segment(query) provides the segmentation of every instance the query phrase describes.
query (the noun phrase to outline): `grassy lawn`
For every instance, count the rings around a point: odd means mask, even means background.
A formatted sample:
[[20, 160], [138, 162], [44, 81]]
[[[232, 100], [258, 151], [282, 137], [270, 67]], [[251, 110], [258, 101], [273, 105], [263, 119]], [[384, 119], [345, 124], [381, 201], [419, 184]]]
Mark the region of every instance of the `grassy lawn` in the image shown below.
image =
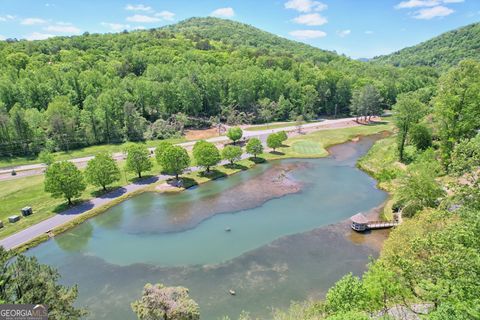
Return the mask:
[[[130, 142], [125, 142], [127, 143], [101, 145], [91, 146], [79, 149], [73, 150], [69, 152], [64, 151], [56, 152], [54, 154], [56, 160], [67, 160], [75, 158], [79, 158], [83, 157], [92, 156], [100, 152], [105, 151], [112, 153], [122, 152], [125, 148]], [[0, 168], [5, 167], [15, 166], [40, 163], [41, 161], [35, 157], [0, 157]], [[161, 140], [150, 140], [143, 143], [148, 147], [155, 147]], [[188, 141], [184, 138], [176, 138], [174, 139], [169, 139], [165, 140], [175, 144], [184, 142]]]
[[[0, 181], [0, 201], [1, 205], [0, 212], [0, 220], [4, 223], [4, 227], [0, 229], [0, 238], [4, 238], [14, 233], [26, 228], [52, 216], [58, 212], [62, 211], [68, 208], [64, 199], [54, 199], [50, 195], [44, 191], [44, 175], [35, 175], [8, 181]], [[33, 216], [21, 217], [20, 221], [13, 223], [8, 223], [8, 216], [20, 214], [20, 209], [26, 206], [31, 206], [34, 212]], [[83, 193], [81, 197], [77, 202], [90, 199], [98, 195], [99, 189], [91, 185], [87, 185], [87, 189]], [[121, 179], [110, 187], [115, 188], [125, 184], [125, 172], [123, 169], [124, 163], [120, 161], [121, 175]], [[151, 171], [144, 173], [144, 176], [160, 174], [160, 166], [153, 161], [154, 165]], [[127, 172], [126, 177], [129, 182], [133, 181], [137, 177], [132, 173]]]
[[[264, 130], [275, 129], [285, 127], [293, 126], [297, 125], [297, 122], [291, 121], [293, 122], [284, 122], [272, 123], [258, 126], [254, 126], [247, 128], [244, 129], [247, 131], [259, 131]], [[302, 124], [309, 123], [304, 121], [303, 121]]]

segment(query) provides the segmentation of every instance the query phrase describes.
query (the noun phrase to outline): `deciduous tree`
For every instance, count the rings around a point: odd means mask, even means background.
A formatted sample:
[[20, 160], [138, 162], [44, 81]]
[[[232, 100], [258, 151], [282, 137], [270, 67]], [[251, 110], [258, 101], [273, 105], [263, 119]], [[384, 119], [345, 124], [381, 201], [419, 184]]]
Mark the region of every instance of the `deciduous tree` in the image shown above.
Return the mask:
[[83, 176], [79, 169], [72, 163], [68, 161], [55, 162], [47, 168], [45, 175], [45, 181], [44, 183], [45, 191], [51, 193], [54, 198], [64, 197], [68, 200], [68, 204], [72, 204], [72, 198], [79, 197], [86, 187]]
[[85, 174], [87, 181], [93, 185], [101, 187], [105, 191], [107, 186], [111, 184], [116, 181], [120, 180], [120, 171], [116, 162], [113, 158], [112, 155], [107, 152], [101, 152], [92, 159], [88, 161], [86, 169]]
[[149, 157], [150, 152], [146, 146], [142, 144], [132, 144], [126, 148], [125, 152], [127, 153], [126, 166], [127, 171], [135, 172], [138, 176], [138, 178], [142, 178], [142, 172], [146, 171], [151, 170], [153, 165]]

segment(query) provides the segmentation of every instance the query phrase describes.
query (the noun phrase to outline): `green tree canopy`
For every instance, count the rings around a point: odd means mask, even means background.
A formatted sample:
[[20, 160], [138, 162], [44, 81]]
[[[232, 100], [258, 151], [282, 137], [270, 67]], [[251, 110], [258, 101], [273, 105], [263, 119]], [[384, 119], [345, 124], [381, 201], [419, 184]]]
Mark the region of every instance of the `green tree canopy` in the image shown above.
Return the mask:
[[172, 146], [173, 144], [167, 141], [161, 141], [157, 146], [155, 149], [155, 155], [157, 162], [158, 162], [162, 161], [160, 160], [164, 151]]
[[67, 287], [59, 284], [60, 276], [57, 270], [47, 265], [40, 264], [35, 257], [27, 257], [23, 255], [19, 255], [12, 259], [12, 254], [1, 247], [0, 248], [0, 303], [5, 304], [36, 304], [41, 303], [48, 306], [48, 318], [55, 320], [70, 319], [74, 320], [83, 318], [86, 314], [85, 310], [76, 308], [74, 304], [78, 294], [77, 286]]
[[132, 309], [140, 320], [200, 320], [200, 315], [199, 306], [194, 300], [189, 297], [188, 289], [183, 287], [166, 287], [161, 284], [146, 284], [143, 290], [142, 298], [132, 303]]
[[138, 178], [142, 178], [142, 172], [144, 172], [152, 169], [153, 165], [149, 157], [150, 153], [148, 149], [145, 145], [139, 144], [132, 144], [126, 148], [125, 152], [127, 153], [126, 166], [127, 171], [135, 172], [138, 176]]
[[54, 198], [58, 198], [63, 197], [67, 199], [69, 204], [72, 204], [72, 198], [79, 197], [85, 189], [86, 187], [83, 176], [79, 169], [72, 163], [68, 161], [63, 161], [57, 162], [49, 166], [45, 173], [45, 177], [44, 188], [46, 192], [51, 193]]
[[222, 150], [222, 158], [225, 160], [229, 161], [231, 165], [240, 160], [242, 155], [242, 151], [241, 147], [228, 145]]
[[261, 142], [258, 138], [251, 138], [248, 142], [246, 148], [247, 153], [254, 155], [254, 159], [255, 158], [260, 154], [263, 153], [263, 146]]
[[229, 128], [227, 132], [227, 137], [231, 140], [232, 140], [235, 145], [236, 141], [240, 140], [243, 135], [243, 132], [241, 128], [239, 127], [231, 127], [233, 128]]
[[161, 154], [157, 159], [158, 163], [162, 166], [162, 170], [170, 174], [174, 174], [178, 181], [179, 174], [183, 173], [184, 170], [189, 167], [190, 163], [190, 158], [186, 150], [179, 146], [175, 146], [171, 145], [173, 146], [166, 147]]
[[277, 133], [272, 133], [274, 134], [270, 134], [267, 138], [267, 146], [275, 151], [275, 149], [276, 149], [282, 146], [282, 137]]
[[210, 167], [217, 165], [221, 159], [219, 151], [217, 147], [212, 143], [203, 140], [196, 142], [193, 148], [193, 155], [197, 165], [202, 166], [200, 167], [205, 167], [207, 172], [210, 172]]
[[85, 174], [87, 181], [93, 185], [101, 187], [106, 191], [106, 187], [116, 181], [120, 180], [120, 171], [116, 162], [112, 157], [111, 153], [105, 152], [101, 152], [88, 162], [86, 167]]
[[404, 156], [405, 144], [407, 140], [410, 131], [412, 127], [419, 123], [420, 120], [424, 117], [426, 113], [426, 109], [423, 103], [419, 100], [418, 96], [414, 93], [409, 93], [407, 94], [403, 94], [399, 96], [397, 102], [393, 108], [393, 113], [394, 121], [399, 130], [398, 137], [398, 143], [399, 157], [400, 161], [404, 161]]
[[443, 159], [447, 166], [455, 143], [455, 142], [465, 138], [471, 138], [475, 136], [480, 126], [480, 62], [472, 60], [460, 62], [459, 66], [452, 69], [440, 78], [437, 91], [437, 95], [434, 99], [434, 119], [438, 128]]

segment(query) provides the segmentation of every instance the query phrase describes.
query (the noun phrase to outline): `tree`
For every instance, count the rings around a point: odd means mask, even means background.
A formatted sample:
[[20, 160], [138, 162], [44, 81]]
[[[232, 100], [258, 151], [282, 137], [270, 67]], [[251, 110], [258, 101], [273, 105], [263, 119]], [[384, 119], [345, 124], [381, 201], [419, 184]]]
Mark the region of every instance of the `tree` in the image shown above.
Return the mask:
[[243, 134], [243, 132], [241, 128], [237, 127], [232, 127], [234, 128], [229, 128], [227, 132], [227, 137], [232, 140], [235, 145], [236, 141], [240, 140]]
[[398, 137], [398, 142], [399, 160], [402, 161], [404, 160], [404, 154], [405, 144], [407, 140], [411, 127], [415, 126], [422, 119], [425, 114], [425, 108], [424, 104], [420, 101], [415, 93], [406, 93], [400, 95], [396, 103], [393, 108], [393, 113], [394, 121], [399, 130]]
[[416, 165], [412, 165], [408, 170], [406, 175], [401, 179], [398, 191], [398, 196], [400, 201], [405, 204], [405, 208], [409, 207], [406, 211], [404, 208], [404, 216], [413, 216], [415, 213], [423, 208], [428, 207], [434, 208], [437, 204], [437, 199], [444, 195], [444, 191], [435, 179], [436, 175], [428, 162]]
[[258, 138], [251, 138], [248, 142], [246, 148], [247, 153], [253, 154], [255, 159], [256, 157], [257, 159], [257, 155], [263, 153], [263, 146], [261, 142]]
[[366, 299], [365, 290], [361, 281], [359, 278], [349, 273], [335, 283], [333, 287], [329, 289], [326, 295], [326, 300], [325, 307], [328, 313], [347, 312], [357, 310], [362, 310], [366, 305]]
[[279, 136], [280, 140], [282, 143], [286, 141], [288, 138], [288, 136], [286, 132], [282, 130], [283, 131], [280, 131], [276, 134]]
[[410, 139], [412, 144], [419, 150], [425, 150], [431, 147], [432, 145], [432, 135], [430, 131], [426, 126], [421, 124], [417, 124], [411, 128]]
[[53, 320], [70, 319], [74, 320], [83, 318], [86, 314], [85, 310], [77, 309], [74, 305], [78, 295], [78, 290], [76, 286], [68, 287], [58, 284], [61, 275], [53, 267], [39, 263], [35, 257], [27, 257], [23, 255], [17, 255], [14, 259], [11, 253], [0, 247], [0, 303], [5, 304], [35, 304], [42, 303], [48, 306], [48, 318]]
[[88, 161], [87, 166], [85, 172], [86, 180], [93, 185], [101, 187], [106, 192], [106, 186], [116, 181], [120, 180], [120, 171], [116, 162], [113, 158], [112, 155], [107, 152], [101, 152], [92, 159]]
[[161, 152], [159, 157], [157, 157], [157, 162], [161, 165], [163, 170], [168, 173], [175, 175], [176, 180], [178, 180], [178, 176], [190, 165], [190, 158], [186, 150], [179, 146], [170, 146], [165, 148], [163, 152]]
[[50, 166], [53, 162], [54, 164], [55, 159], [54, 155], [52, 153], [45, 150], [44, 150], [39, 153], [38, 158], [39, 160], [48, 166]]
[[440, 78], [436, 96], [433, 101], [434, 103], [434, 112], [433, 116], [439, 132], [441, 150], [444, 163], [448, 166], [450, 159], [450, 155], [454, 147], [455, 143], [465, 138], [471, 138], [475, 136], [480, 126], [480, 63], [473, 60], [465, 60]]
[[149, 157], [150, 152], [146, 146], [142, 144], [132, 144], [126, 148], [125, 152], [127, 153], [126, 166], [127, 171], [135, 172], [138, 176], [138, 178], [142, 178], [142, 172], [146, 171], [151, 170], [153, 165]]
[[273, 150], [275, 153], [275, 149], [280, 147], [282, 146], [282, 142], [281, 138], [278, 133], [272, 133], [274, 134], [270, 134], [267, 138], [267, 145], [268, 147], [273, 149]]
[[219, 151], [216, 146], [212, 143], [202, 140], [201, 140], [194, 144], [193, 151], [193, 155], [197, 165], [201, 166], [206, 168], [206, 173], [210, 172], [210, 166], [214, 166], [220, 162], [220, 155]]
[[233, 146], [227, 145], [222, 151], [222, 157], [225, 161], [226, 160], [230, 161], [230, 163], [232, 166], [235, 162], [240, 160], [242, 155], [242, 151], [241, 147], [237, 146]]
[[376, 115], [380, 114], [382, 110], [382, 105], [383, 99], [376, 87], [370, 84], [366, 84], [363, 88], [355, 90], [353, 94], [352, 101], [351, 109], [353, 113], [357, 118], [363, 116], [365, 121], [370, 120], [370, 117]]
[[68, 200], [68, 204], [72, 205], [72, 198], [79, 197], [86, 187], [82, 174], [78, 168], [72, 163], [67, 160], [51, 164], [46, 171], [45, 176], [44, 188], [46, 192], [51, 193], [54, 198], [64, 197]]
[[151, 285], [153, 284], [146, 284], [143, 290], [142, 298], [132, 303], [132, 309], [140, 320], [200, 320], [200, 315], [199, 306], [194, 300], [189, 297], [188, 289], [183, 287], [166, 287], [161, 284]]
[[163, 152], [172, 146], [173, 146], [173, 144], [167, 141], [161, 141], [157, 146], [155, 149], [155, 156], [158, 163], [160, 163]]

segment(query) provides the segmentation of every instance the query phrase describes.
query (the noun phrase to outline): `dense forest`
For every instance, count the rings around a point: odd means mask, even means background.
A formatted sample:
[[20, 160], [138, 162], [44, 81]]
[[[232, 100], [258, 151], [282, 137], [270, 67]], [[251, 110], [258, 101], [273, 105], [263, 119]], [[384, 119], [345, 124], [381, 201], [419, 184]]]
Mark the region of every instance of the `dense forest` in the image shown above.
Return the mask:
[[480, 23], [476, 23], [453, 30], [415, 46], [409, 47], [388, 55], [377, 57], [373, 59], [374, 62], [385, 63], [400, 67], [415, 66], [428, 66], [440, 68], [445, 70], [456, 65], [463, 59], [480, 59]]
[[206, 126], [220, 121], [231, 124], [293, 119], [300, 115], [310, 119], [325, 115], [329, 116], [373, 113], [350, 108], [352, 97], [359, 96], [362, 90], [381, 95], [382, 108], [389, 108], [395, 103], [397, 94], [431, 86], [439, 76], [434, 69], [423, 67], [398, 68], [355, 61], [339, 55], [279, 37], [241, 23], [213, 18], [193, 18], [164, 28], [113, 34], [86, 34], [72, 37], [58, 37], [40, 41], [18, 41], [10, 39], [0, 43], [0, 156], [33, 155], [44, 149], [49, 151], [66, 150], [97, 144], [167, 138], [180, 133], [187, 126]]

